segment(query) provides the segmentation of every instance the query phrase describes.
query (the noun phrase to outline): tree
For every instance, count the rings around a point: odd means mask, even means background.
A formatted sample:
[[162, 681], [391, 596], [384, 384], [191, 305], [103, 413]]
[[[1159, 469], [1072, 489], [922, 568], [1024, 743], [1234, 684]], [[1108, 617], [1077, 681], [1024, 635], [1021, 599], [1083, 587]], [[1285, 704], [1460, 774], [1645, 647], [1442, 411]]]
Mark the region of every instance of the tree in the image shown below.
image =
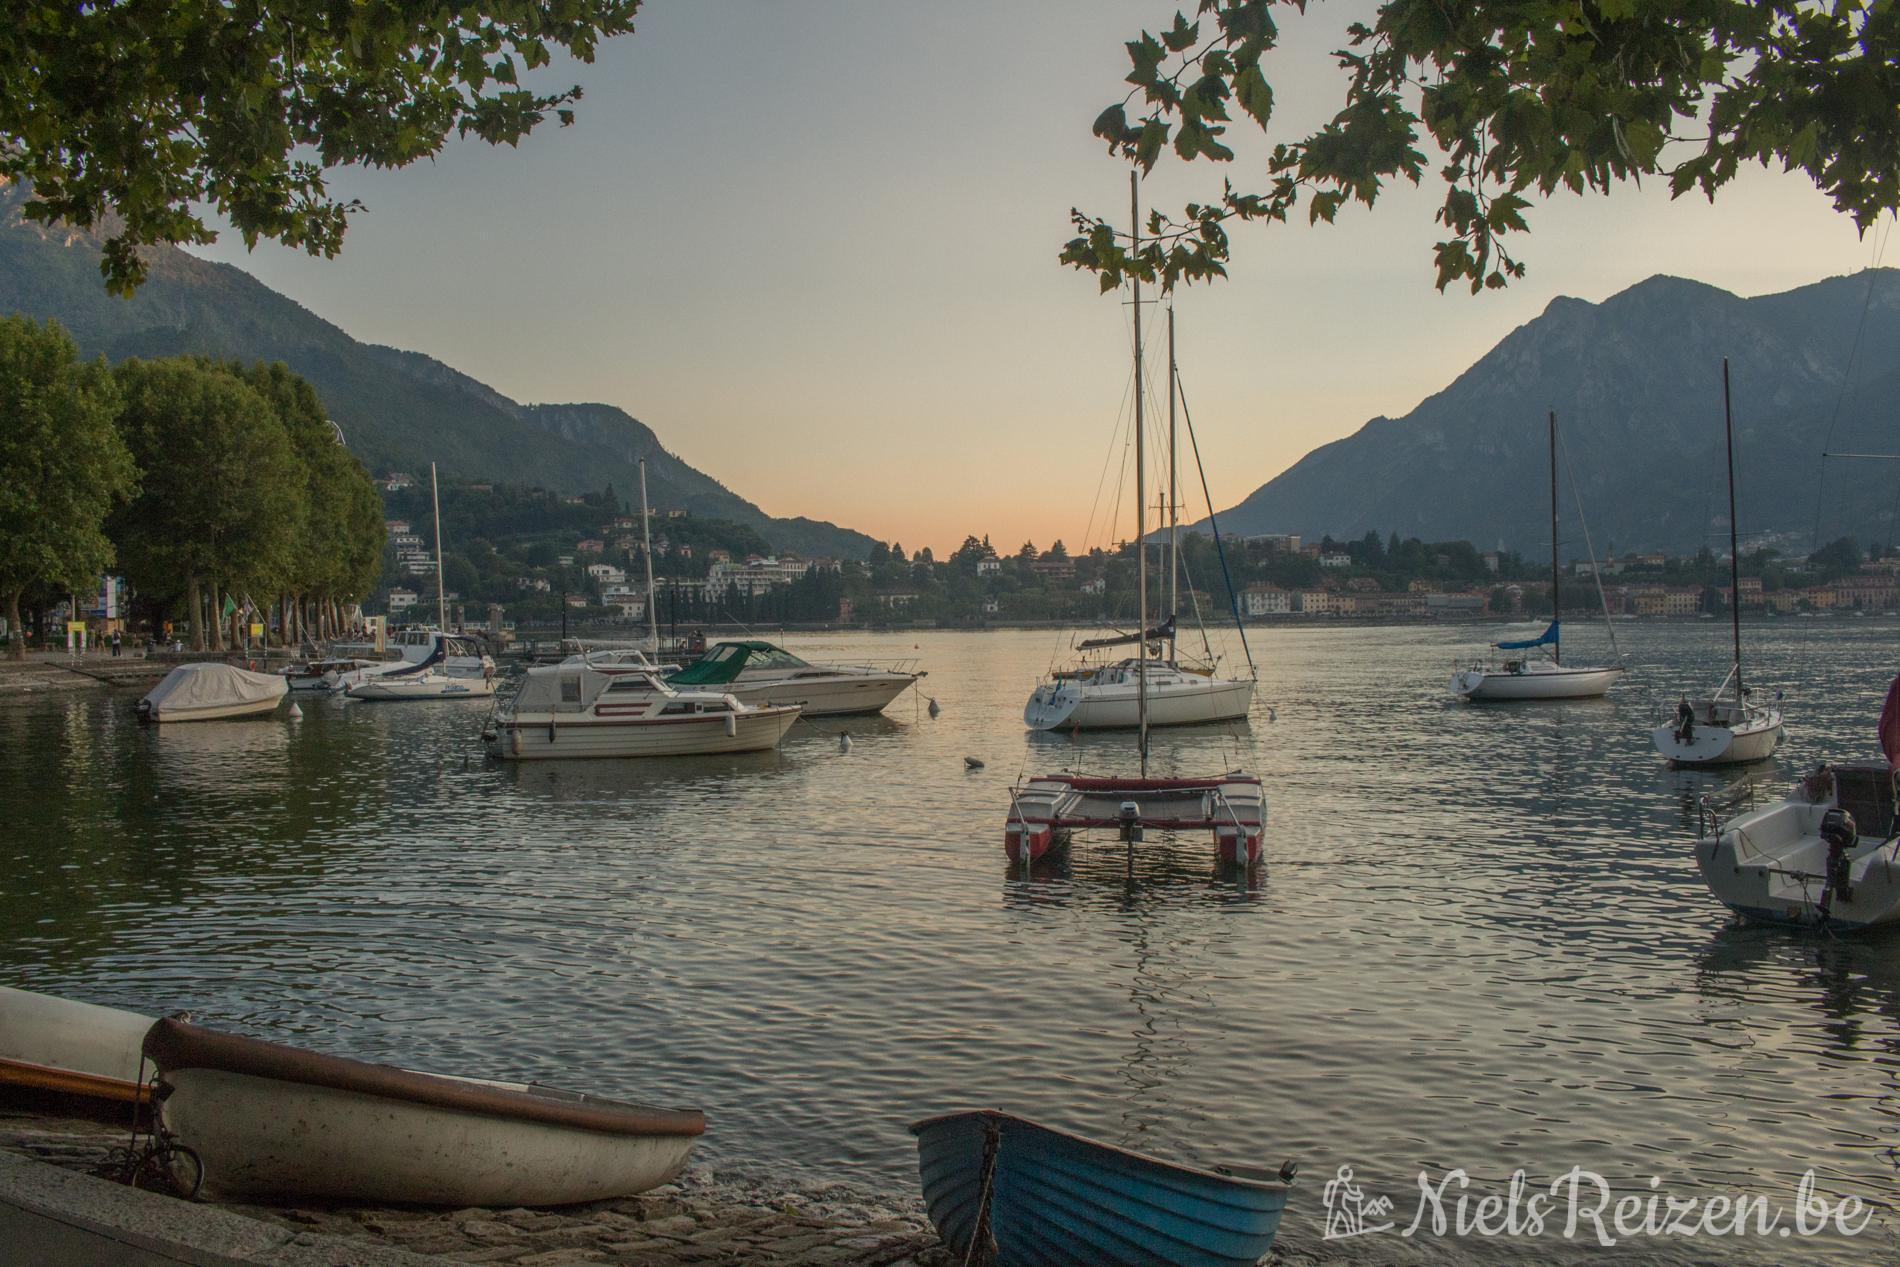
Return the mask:
[[293, 568], [296, 530], [303, 517], [304, 481], [290, 439], [269, 400], [226, 368], [194, 357], [150, 362], [129, 359], [112, 371], [124, 399], [119, 428], [142, 474], [140, 491], [108, 524], [129, 578], [150, 595], [185, 599], [194, 649], [204, 646], [208, 609], [219, 610], [218, 592], [259, 588], [269, 595]]
[[0, 595], [4, 593], [12, 659], [25, 658], [20, 597], [35, 585], [83, 586], [101, 573], [115, 558], [103, 526], [110, 509], [132, 491], [137, 473], [114, 424], [120, 400], [103, 362], [78, 364], [76, 344], [55, 321], [42, 326], [23, 316], [0, 318]]
[[[1305, 197], [1308, 220], [1331, 222], [1348, 199], [1372, 208], [1389, 180], [1425, 178], [1428, 140], [1439, 153], [1446, 197], [1436, 217], [1451, 233], [1436, 246], [1437, 286], [1501, 287], [1526, 271], [1503, 244], [1508, 233], [1526, 231], [1527, 194], [1606, 192], [1623, 181], [1664, 176], [1674, 197], [1695, 189], [1712, 199], [1746, 160], [1801, 170], [1864, 230], [1900, 202], [1900, 8], [1889, 4], [1817, 4], [1793, 0], [1382, 0], [1372, 24], [1354, 23], [1337, 60], [1346, 80], [1343, 108], [1306, 137], [1273, 145], [1264, 190], [1246, 192], [1228, 180], [1216, 200], [1189, 204], [1178, 218], [1154, 212], [1139, 259], [1104, 219], [1073, 212], [1078, 235], [1062, 252], [1062, 261], [1097, 273], [1106, 292], [1130, 272], [1167, 285], [1225, 275], [1229, 221], [1285, 221]], [[1308, 9], [1308, 0], [1198, 0], [1195, 21], [1177, 11], [1172, 28], [1128, 42], [1130, 91], [1098, 115], [1093, 132], [1145, 172], [1169, 144], [1181, 160], [1232, 161], [1224, 136], [1234, 107], [1267, 133], [1276, 102], [1263, 62], [1280, 38], [1274, 13]]]
[[581, 89], [541, 94], [520, 86], [521, 74], [547, 66], [556, 50], [591, 63], [598, 40], [631, 31], [640, 0], [570, 0], [558, 5], [516, 0], [431, 5], [326, 3], [322, 0], [261, 0], [247, 5], [188, 0], [165, 4], [54, 4], [34, 0], [15, 9], [0, 44], [0, 176], [31, 182], [27, 216], [90, 227], [109, 213], [118, 218], [100, 266], [110, 290], [129, 295], [147, 271], [135, 248], [152, 243], [205, 243], [216, 237], [192, 207], [207, 203], [229, 218], [249, 246], [266, 237], [328, 257], [338, 252], [351, 209], [329, 196], [324, 175], [338, 165], [401, 167], [438, 153], [451, 133], [514, 145], [552, 113], [566, 126]]

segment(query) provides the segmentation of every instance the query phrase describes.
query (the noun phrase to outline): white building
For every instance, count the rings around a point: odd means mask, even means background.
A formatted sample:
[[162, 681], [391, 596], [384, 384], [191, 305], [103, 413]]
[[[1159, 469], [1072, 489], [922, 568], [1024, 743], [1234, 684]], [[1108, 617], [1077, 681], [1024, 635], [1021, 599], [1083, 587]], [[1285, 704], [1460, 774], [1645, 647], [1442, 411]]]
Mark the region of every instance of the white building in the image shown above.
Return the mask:
[[1001, 560], [993, 558], [983, 558], [976, 561], [976, 572], [977, 576], [991, 575], [999, 573], [1002, 565]]
[[418, 600], [417, 592], [401, 587], [391, 588], [388, 597], [388, 610], [392, 615], [406, 611], [415, 606]]
[[1322, 552], [1319, 556], [1320, 566], [1324, 568], [1343, 568], [1350, 567], [1352, 562], [1350, 555], [1344, 552]]
[[1292, 614], [1292, 594], [1268, 582], [1248, 586], [1242, 593], [1245, 614], [1250, 617]]
[[586, 570], [589, 575], [606, 585], [623, 584], [627, 579], [626, 574], [622, 569], [605, 563], [588, 564]]

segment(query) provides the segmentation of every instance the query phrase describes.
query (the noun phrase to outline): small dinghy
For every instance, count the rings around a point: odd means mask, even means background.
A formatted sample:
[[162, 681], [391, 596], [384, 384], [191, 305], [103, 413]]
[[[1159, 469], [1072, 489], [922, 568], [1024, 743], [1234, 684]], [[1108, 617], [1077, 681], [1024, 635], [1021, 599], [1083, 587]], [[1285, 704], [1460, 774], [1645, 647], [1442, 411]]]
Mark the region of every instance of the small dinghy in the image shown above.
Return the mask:
[[992, 1109], [927, 1118], [908, 1128], [918, 1137], [921, 1182], [930, 1218], [958, 1262], [982, 1262], [997, 1267], [1153, 1267], [1253, 1267], [1272, 1247], [1295, 1168], [1288, 1162], [1278, 1173], [1224, 1168], [1203, 1170], [1171, 1163], [1044, 1126]]
[[144, 1037], [143, 1052], [158, 1068], [158, 1127], [198, 1158], [201, 1175], [181, 1149], [172, 1163], [181, 1186], [226, 1199], [281, 1197], [450, 1206], [546, 1206], [617, 1198], [645, 1191], [678, 1175], [705, 1123], [701, 1112], [646, 1107], [546, 1087], [437, 1076], [376, 1065], [162, 1020]]
[[141, 720], [162, 723], [220, 719], [272, 712], [288, 692], [287, 680], [280, 674], [260, 674], [218, 662], [197, 662], [178, 665], [143, 698], [137, 706]]
[[149, 1016], [0, 986], [0, 1085], [126, 1104], [142, 1098], [140, 1084], [141, 1042], [154, 1023]]

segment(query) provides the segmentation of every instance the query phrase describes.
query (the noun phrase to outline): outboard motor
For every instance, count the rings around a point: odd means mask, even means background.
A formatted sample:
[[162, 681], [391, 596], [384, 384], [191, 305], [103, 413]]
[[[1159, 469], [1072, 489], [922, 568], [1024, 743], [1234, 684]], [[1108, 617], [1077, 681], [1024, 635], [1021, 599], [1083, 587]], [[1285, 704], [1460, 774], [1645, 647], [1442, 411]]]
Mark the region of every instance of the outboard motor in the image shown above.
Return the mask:
[[1856, 819], [1847, 811], [1837, 807], [1828, 810], [1824, 815], [1818, 833], [1827, 846], [1826, 881], [1821, 907], [1824, 914], [1830, 910], [1833, 897], [1837, 894], [1844, 900], [1851, 900], [1853, 895], [1849, 875], [1849, 862], [1845, 853], [1856, 843], [1859, 834]]
[[1137, 802], [1129, 800], [1121, 802], [1118, 814], [1121, 838], [1126, 843], [1136, 843], [1143, 840], [1143, 829], [1139, 821], [1140, 815], [1140, 808]]

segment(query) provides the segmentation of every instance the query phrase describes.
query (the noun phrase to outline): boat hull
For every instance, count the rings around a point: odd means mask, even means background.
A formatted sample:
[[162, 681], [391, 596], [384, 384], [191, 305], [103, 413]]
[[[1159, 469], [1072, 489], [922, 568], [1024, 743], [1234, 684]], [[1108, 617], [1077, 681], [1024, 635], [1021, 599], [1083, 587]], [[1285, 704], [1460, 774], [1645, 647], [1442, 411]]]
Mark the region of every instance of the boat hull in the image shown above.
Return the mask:
[[126, 1104], [142, 1098], [139, 1083], [142, 1041], [154, 1019], [138, 1014], [0, 986], [0, 1084]]
[[665, 1182], [681, 1171], [705, 1121], [697, 1111], [653, 1109], [539, 1087], [419, 1074], [161, 1021], [148, 1034], [143, 1049], [160, 1071], [159, 1122], [198, 1158], [181, 1155], [172, 1164], [179, 1183], [218, 1197], [321, 1199], [452, 1206], [569, 1204], [631, 1195]]
[[1773, 711], [1768, 717], [1739, 726], [1696, 724], [1691, 741], [1686, 743], [1679, 737], [1676, 725], [1672, 723], [1657, 727], [1652, 733], [1652, 742], [1659, 754], [1678, 766], [1711, 766], [1741, 764], [1768, 759], [1776, 752], [1785, 734], [1780, 714]]
[[1847, 852], [1840, 870], [1830, 867], [1828, 848], [1818, 832], [1832, 801], [1808, 802], [1799, 797], [1734, 818], [1719, 833], [1696, 842], [1696, 862], [1711, 893], [1738, 915], [1755, 922], [1848, 931], [1900, 925], [1900, 841], [1865, 835]]
[[743, 713], [699, 714], [658, 719], [520, 718], [499, 722], [484, 738], [490, 755], [503, 760], [530, 760], [701, 755], [763, 751], [776, 748], [801, 713], [797, 707], [759, 709]]
[[998, 1267], [1131, 1267], [1170, 1264], [1180, 1267], [1252, 1267], [1271, 1249], [1287, 1198], [1287, 1184], [1261, 1175], [1225, 1174], [1176, 1165], [993, 1111], [950, 1114], [911, 1125], [918, 1140], [920, 1177], [930, 1218], [958, 1261], [970, 1261], [975, 1243], [994, 1243], [994, 1257], [975, 1256]]
[[[1024, 723], [1034, 730], [1090, 730], [1138, 728], [1141, 720], [1136, 686], [1088, 687], [1069, 681], [1052, 690], [1038, 689], [1025, 709]], [[1209, 679], [1149, 693], [1146, 721], [1150, 728], [1220, 723], [1246, 719], [1251, 706], [1255, 682], [1248, 680]]]
[[274, 712], [282, 701], [281, 697], [271, 699], [200, 708], [141, 710], [142, 720], [157, 724], [169, 724], [226, 719], [267, 714]]
[[438, 677], [432, 680], [385, 675], [368, 677], [345, 688], [348, 697], [357, 700], [390, 702], [394, 701], [487, 698], [496, 693], [494, 680], [483, 677]]
[[1254, 865], [1263, 860], [1267, 802], [1257, 777], [1231, 773], [1209, 778], [1117, 778], [1059, 774], [1042, 776], [1011, 790], [1011, 809], [1005, 823], [1004, 849], [1011, 863], [1031, 863], [1069, 842], [1076, 830], [1100, 829], [1126, 831], [1131, 826], [1161, 830], [1207, 830], [1213, 833], [1219, 858], [1227, 864]]
[[783, 679], [775, 681], [749, 682], [744, 678], [723, 688], [744, 703], [753, 706], [800, 706], [805, 717], [865, 715], [879, 713], [917, 679], [910, 674], [843, 674], [836, 677]]
[[1473, 669], [1453, 673], [1449, 688], [1454, 695], [1473, 701], [1549, 700], [1602, 697], [1624, 673], [1621, 667], [1528, 671], [1520, 673], [1495, 672]]

